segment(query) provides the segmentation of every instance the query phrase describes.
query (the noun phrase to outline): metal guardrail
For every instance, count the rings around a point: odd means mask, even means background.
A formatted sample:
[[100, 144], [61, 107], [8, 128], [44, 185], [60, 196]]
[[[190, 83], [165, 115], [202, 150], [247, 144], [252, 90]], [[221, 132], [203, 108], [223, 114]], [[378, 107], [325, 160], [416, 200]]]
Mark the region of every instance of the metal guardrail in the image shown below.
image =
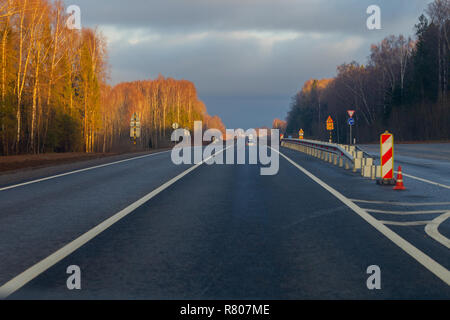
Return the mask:
[[[282, 139], [282, 143], [286, 143], [292, 146], [286, 145], [286, 147], [300, 151], [311, 155], [322, 160], [329, 162], [349, 170], [353, 167], [353, 172], [361, 171], [361, 176], [374, 179], [381, 176], [381, 166], [377, 166], [372, 156], [357, 146], [351, 146], [324, 142], [320, 141], [303, 139], [304, 140], [296, 139], [291, 139]], [[297, 150], [296, 146], [300, 146]]]
[[343, 156], [347, 158], [349, 160], [353, 162], [355, 160], [354, 159], [353, 155], [348, 152], [342, 147], [339, 145], [320, 141], [303, 139], [304, 140], [297, 139], [293, 139], [285, 138], [281, 141], [289, 142], [301, 145], [312, 148], [331, 153], [333, 153], [339, 156]]
[[364, 157], [378, 158], [376, 157], [378, 156], [375, 156], [369, 153], [359, 146], [355, 145], [356, 149], [357, 150], [361, 152], [363, 152]]

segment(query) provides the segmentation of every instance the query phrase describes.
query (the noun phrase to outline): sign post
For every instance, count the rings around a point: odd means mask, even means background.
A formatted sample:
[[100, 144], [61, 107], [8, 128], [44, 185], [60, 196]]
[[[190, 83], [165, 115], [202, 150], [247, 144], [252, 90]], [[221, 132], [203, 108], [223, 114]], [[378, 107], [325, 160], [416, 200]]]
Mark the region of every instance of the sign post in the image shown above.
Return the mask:
[[136, 145], [136, 139], [140, 137], [141, 133], [141, 126], [139, 116], [135, 112], [132, 116], [130, 124], [130, 137], [133, 141], [133, 144]]
[[332, 143], [332, 132], [334, 129], [334, 122], [330, 115], [326, 121], [326, 125], [328, 132], [329, 130], [330, 136], [329, 142]]
[[350, 143], [348, 144], [352, 145], [353, 144], [352, 133], [352, 127], [355, 123], [355, 121], [353, 117], [355, 113], [355, 111], [353, 110], [348, 110], [347, 112], [349, 116], [348, 125], [349, 123], [350, 131]]

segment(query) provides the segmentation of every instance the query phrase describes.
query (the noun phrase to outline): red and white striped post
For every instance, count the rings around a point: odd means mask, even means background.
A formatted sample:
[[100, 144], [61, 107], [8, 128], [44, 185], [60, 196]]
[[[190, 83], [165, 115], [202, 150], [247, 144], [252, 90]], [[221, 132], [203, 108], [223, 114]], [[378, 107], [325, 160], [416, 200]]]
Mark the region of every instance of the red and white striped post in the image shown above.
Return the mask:
[[390, 185], [395, 184], [394, 173], [394, 136], [387, 131], [381, 135], [381, 178], [382, 178], [380, 182], [383, 184], [388, 184]]

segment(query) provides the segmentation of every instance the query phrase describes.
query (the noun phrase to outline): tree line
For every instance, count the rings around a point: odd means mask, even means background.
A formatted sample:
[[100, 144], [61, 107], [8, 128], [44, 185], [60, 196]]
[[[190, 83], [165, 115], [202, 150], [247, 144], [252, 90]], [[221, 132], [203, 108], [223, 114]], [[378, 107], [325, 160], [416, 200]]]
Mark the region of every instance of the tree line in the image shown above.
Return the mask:
[[160, 78], [153, 80], [120, 84], [114, 87], [108, 85], [109, 68], [107, 56], [107, 41], [98, 30], [89, 28], [79, 30], [68, 28], [66, 24], [68, 17], [62, 1], [40, 0], [0, 0], [0, 155], [6, 155], [26, 153], [63, 152], [77, 151], [94, 152], [121, 150], [129, 146], [130, 124], [131, 115], [137, 111], [142, 120], [143, 138], [138, 141], [142, 147], [156, 147], [169, 143], [169, 129], [175, 119], [181, 126], [190, 127], [194, 120], [203, 120], [206, 125], [225, 129], [219, 117], [209, 117], [203, 104], [198, 100], [194, 85], [188, 81]]
[[450, 104], [449, 99], [450, 81], [450, 0], [436, 0], [429, 4], [425, 13], [421, 15], [415, 27], [416, 34], [414, 38], [401, 35], [387, 37], [377, 44], [373, 44], [370, 49], [370, 54], [366, 66], [357, 62], [345, 63], [337, 67], [337, 76], [331, 79], [312, 79], [306, 82], [302, 88], [294, 97], [287, 118], [287, 133], [295, 136], [302, 127], [309, 138], [328, 139], [325, 123], [330, 114], [335, 121], [335, 140], [344, 143], [349, 143], [349, 131], [347, 110], [356, 110], [354, 131], [359, 142], [371, 142], [379, 140], [379, 134], [387, 130], [393, 132], [399, 141], [442, 140], [450, 139]]
[[130, 139], [130, 119], [136, 112], [141, 123], [141, 136], [137, 142], [143, 148], [157, 148], [169, 145], [172, 132], [172, 125], [176, 123], [182, 128], [189, 129], [192, 133], [194, 121], [203, 121], [204, 129], [215, 128], [224, 133], [226, 128], [218, 116], [211, 117], [207, 112], [204, 103], [198, 99], [196, 89], [192, 82], [185, 80], [177, 80], [170, 78], [165, 78], [160, 75], [158, 79], [117, 84], [114, 88], [108, 87], [105, 91], [105, 100], [102, 105], [116, 112], [103, 112], [103, 120], [106, 130], [100, 133], [99, 138], [101, 142], [103, 152], [112, 151], [117, 148], [122, 149], [129, 145]]

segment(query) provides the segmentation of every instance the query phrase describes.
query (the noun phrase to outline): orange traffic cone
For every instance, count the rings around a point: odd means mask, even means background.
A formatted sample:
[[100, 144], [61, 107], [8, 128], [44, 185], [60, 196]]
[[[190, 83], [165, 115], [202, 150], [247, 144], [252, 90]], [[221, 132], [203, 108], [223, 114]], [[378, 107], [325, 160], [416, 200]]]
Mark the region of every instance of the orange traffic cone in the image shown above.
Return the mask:
[[406, 189], [403, 182], [402, 168], [403, 167], [399, 166], [398, 171], [396, 187], [395, 185], [394, 190], [406, 190]]

